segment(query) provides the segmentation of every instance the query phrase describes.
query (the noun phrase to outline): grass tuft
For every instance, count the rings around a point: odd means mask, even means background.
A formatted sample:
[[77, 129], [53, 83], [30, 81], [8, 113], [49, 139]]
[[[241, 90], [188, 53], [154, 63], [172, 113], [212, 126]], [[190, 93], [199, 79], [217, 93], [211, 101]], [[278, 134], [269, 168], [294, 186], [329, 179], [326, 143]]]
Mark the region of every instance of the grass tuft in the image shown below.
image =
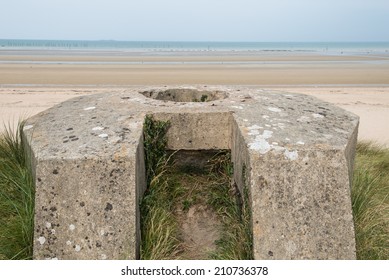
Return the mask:
[[144, 123], [143, 127], [145, 158], [147, 185], [150, 186], [151, 180], [155, 177], [161, 172], [160, 168], [166, 163], [166, 159], [167, 155], [166, 151], [167, 139], [166, 134], [170, 124], [169, 122], [161, 121], [156, 121], [151, 115], [147, 115]]
[[22, 129], [25, 123], [21, 121], [15, 134], [9, 127], [0, 136], [0, 231], [0, 259], [32, 259], [33, 241], [34, 198], [34, 185], [31, 167], [29, 158], [24, 148], [22, 137]]
[[180, 241], [176, 238], [178, 230], [178, 225], [172, 214], [172, 196], [175, 194], [174, 185], [168, 184], [165, 174], [167, 170], [168, 159], [166, 151], [166, 147], [167, 141], [166, 134], [169, 127], [169, 122], [157, 121], [152, 116], [147, 115], [143, 126], [145, 157], [147, 184], [147, 190], [141, 202], [140, 209], [142, 218], [141, 223], [141, 241], [140, 258], [144, 260], [157, 260], [172, 259], [179, 251]]
[[172, 213], [172, 197], [175, 192], [171, 192], [172, 186], [168, 184], [164, 178], [163, 180], [153, 181], [141, 204], [142, 221], [141, 228], [142, 226], [141, 254], [140, 258], [144, 260], [163, 260], [174, 259], [176, 255], [180, 252], [180, 242], [177, 237], [178, 233], [178, 225]]
[[357, 255], [357, 259], [389, 259], [389, 149], [384, 149], [369, 143], [364, 142], [358, 143], [357, 147], [352, 192], [352, 203], [354, 218], [356, 235]]
[[[222, 219], [222, 223], [221, 238], [216, 243], [216, 250], [210, 254], [210, 259], [229, 260], [253, 260], [251, 220], [251, 211], [249, 205], [249, 192], [246, 183], [243, 190], [243, 199], [235, 184], [231, 184], [231, 177], [233, 173], [233, 168], [230, 157], [230, 153], [226, 153], [215, 157], [215, 161], [211, 161], [211, 171], [215, 172], [213, 181], [216, 183], [210, 185], [209, 196], [209, 203]], [[245, 169], [242, 171], [245, 173]], [[247, 176], [243, 174], [245, 178]]]

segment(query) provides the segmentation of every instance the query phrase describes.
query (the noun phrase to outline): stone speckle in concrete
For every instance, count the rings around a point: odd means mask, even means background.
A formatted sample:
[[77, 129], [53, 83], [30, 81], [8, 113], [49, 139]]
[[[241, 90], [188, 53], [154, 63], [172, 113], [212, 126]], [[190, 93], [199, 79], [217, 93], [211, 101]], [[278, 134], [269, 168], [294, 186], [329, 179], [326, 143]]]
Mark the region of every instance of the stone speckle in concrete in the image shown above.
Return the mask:
[[40, 244], [41, 245], [42, 245], [46, 242], [46, 238], [42, 236], [37, 239]]
[[168, 132], [168, 148], [190, 150], [231, 149], [234, 166], [234, 179], [241, 192], [245, 184], [249, 187], [252, 212], [253, 248], [255, 259], [355, 259], [355, 247], [353, 221], [351, 213], [350, 185], [359, 117], [310, 96], [237, 87], [207, 86], [169, 88], [147, 87], [118, 92], [114, 90], [101, 94], [77, 97], [52, 108], [28, 120], [23, 130], [25, 143], [32, 153], [36, 186], [36, 201], [34, 259], [136, 259], [139, 254], [139, 202], [145, 189], [144, 153], [142, 132], [144, 119], [147, 114], [153, 114], [155, 118], [170, 121], [171, 126]]

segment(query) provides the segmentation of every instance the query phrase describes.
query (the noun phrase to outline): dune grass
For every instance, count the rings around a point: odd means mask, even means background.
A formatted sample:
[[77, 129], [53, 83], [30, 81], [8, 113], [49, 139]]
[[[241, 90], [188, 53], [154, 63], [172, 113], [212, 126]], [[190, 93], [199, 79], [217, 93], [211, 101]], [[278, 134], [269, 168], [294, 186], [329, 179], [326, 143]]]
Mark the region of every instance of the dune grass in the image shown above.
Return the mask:
[[140, 259], [145, 260], [164, 260], [175, 259], [181, 250], [180, 241], [177, 237], [178, 233], [178, 223], [174, 218], [172, 212], [174, 197], [174, 192], [175, 186], [169, 184], [165, 177], [160, 182], [158, 179], [153, 181], [148, 192], [142, 202], [141, 208], [142, 218], [141, 224], [142, 232], [140, 255]]
[[165, 150], [167, 142], [166, 134], [169, 127], [169, 122], [155, 121], [151, 115], [147, 115], [143, 126], [147, 189], [140, 206], [141, 218], [141, 236], [140, 259], [147, 260], [156, 260], [171, 259], [179, 252], [180, 242], [176, 237], [178, 230], [178, 225], [172, 215], [172, 203], [175, 193], [175, 186], [168, 183], [164, 175], [167, 171], [168, 158]]
[[357, 259], [382, 259], [389, 260], [389, 149], [384, 149], [370, 143], [362, 143], [357, 145], [352, 192], [352, 203], [355, 226], [357, 250]]
[[0, 259], [32, 259], [33, 229], [34, 205], [34, 185], [30, 165], [30, 161], [25, 151], [22, 141], [22, 135], [21, 130], [23, 126], [22, 121], [15, 133], [8, 127], [0, 136]]
[[[221, 238], [216, 241], [216, 250], [210, 253], [210, 258], [220, 260], [254, 260], [252, 244], [253, 246], [251, 223], [251, 209], [249, 205], [249, 190], [245, 183], [242, 196], [234, 183], [232, 184], [233, 169], [230, 153], [224, 153], [211, 160], [210, 164], [214, 183], [209, 186], [209, 203], [222, 219], [221, 227]], [[246, 178], [246, 173], [242, 175]], [[244, 167], [244, 173], [246, 172]]]

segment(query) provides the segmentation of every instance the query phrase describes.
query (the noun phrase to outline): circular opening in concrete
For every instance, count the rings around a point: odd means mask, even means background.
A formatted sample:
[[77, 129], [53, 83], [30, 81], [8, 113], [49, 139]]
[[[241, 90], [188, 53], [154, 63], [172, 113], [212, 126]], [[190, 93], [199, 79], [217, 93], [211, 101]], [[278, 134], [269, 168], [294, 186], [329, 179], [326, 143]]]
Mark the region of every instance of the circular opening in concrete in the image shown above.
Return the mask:
[[140, 92], [144, 96], [158, 100], [180, 102], [207, 102], [227, 98], [228, 96], [227, 92], [217, 91], [209, 91], [193, 89], [168, 89], [166, 90], [152, 90]]

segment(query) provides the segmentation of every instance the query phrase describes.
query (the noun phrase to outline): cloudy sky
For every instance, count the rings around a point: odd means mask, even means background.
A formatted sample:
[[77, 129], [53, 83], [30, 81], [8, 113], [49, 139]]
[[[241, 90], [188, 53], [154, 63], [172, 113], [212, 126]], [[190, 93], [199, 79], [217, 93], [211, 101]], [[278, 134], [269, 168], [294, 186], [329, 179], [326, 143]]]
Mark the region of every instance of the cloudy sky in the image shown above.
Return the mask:
[[0, 39], [53, 39], [117, 40], [186, 41], [389, 41], [389, 0], [1, 0], [0, 17]]

